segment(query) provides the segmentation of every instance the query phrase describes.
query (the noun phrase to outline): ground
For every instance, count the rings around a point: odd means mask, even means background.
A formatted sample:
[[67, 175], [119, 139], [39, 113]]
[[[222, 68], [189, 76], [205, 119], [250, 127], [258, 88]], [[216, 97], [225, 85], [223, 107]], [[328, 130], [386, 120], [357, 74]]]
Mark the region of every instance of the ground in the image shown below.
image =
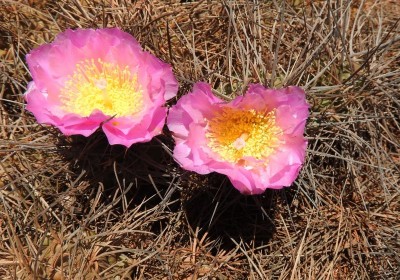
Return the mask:
[[[58, 1], [36, 0], [22, 1], [0, 0], [0, 279], [400, 279], [400, 273], [400, 59], [400, 9], [396, 0], [297, 1], [153, 1], [149, 0], [129, 1]], [[308, 141], [307, 157], [299, 177], [291, 187], [280, 190], [269, 190], [259, 196], [243, 196], [234, 189], [225, 176], [216, 174], [200, 175], [181, 169], [171, 157], [172, 142], [168, 130], [148, 143], [138, 144], [128, 149], [120, 146], [110, 146], [101, 131], [89, 137], [65, 137], [55, 128], [39, 124], [25, 108], [23, 94], [31, 78], [24, 57], [32, 49], [53, 39], [60, 32], [68, 28], [98, 28], [115, 26], [133, 34], [145, 49], [172, 65], [180, 85], [178, 97], [186, 94], [197, 80], [209, 82], [219, 96], [227, 100], [244, 93], [249, 83], [260, 83], [269, 87], [300, 86], [305, 89], [312, 111], [305, 130]]]

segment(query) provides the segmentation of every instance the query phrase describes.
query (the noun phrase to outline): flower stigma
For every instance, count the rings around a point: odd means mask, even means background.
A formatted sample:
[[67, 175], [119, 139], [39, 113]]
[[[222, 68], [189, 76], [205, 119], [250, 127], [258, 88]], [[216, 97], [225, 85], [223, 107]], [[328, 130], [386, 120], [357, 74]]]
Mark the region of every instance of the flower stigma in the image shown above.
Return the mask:
[[208, 120], [208, 127], [206, 137], [209, 139], [208, 146], [224, 160], [235, 163], [243, 163], [244, 158], [248, 157], [252, 157], [258, 160], [266, 158], [271, 155], [280, 144], [279, 136], [283, 134], [282, 129], [276, 125], [275, 118], [275, 110], [266, 113], [253, 110], [244, 110], [228, 107], [224, 107]]
[[143, 92], [137, 80], [137, 74], [132, 73], [128, 66], [124, 67], [100, 60], [89, 59], [78, 63], [74, 72], [69, 78], [61, 90], [61, 100], [65, 111], [74, 113], [84, 117], [88, 116], [96, 109], [109, 116], [131, 116], [143, 110]]

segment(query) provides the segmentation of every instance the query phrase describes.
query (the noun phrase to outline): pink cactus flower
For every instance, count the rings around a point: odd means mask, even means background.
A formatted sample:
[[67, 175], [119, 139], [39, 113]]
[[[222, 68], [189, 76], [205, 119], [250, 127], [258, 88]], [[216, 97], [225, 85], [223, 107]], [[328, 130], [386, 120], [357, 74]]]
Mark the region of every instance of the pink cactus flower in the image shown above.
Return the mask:
[[173, 74], [171, 66], [163, 62], [151, 54], [142, 50], [138, 42], [130, 35], [116, 28], [106, 29], [88, 29], [68, 30], [58, 35], [54, 42], [40, 46], [29, 53], [26, 58], [33, 80], [28, 85], [27, 91], [24, 95], [27, 104], [26, 108], [34, 115], [39, 123], [50, 124], [56, 126], [66, 135], [78, 134], [88, 136], [101, 126], [108, 139], [110, 144], [121, 144], [128, 147], [137, 142], [146, 142], [156, 135], [160, 134], [164, 125], [167, 111], [164, 105], [165, 101], [175, 96], [178, 88], [178, 84]]
[[260, 85], [251, 85], [244, 96], [240, 96], [229, 102], [225, 102], [212, 94], [210, 85], [203, 83], [196, 83], [191, 93], [184, 96], [170, 110], [167, 120], [167, 124], [173, 135], [176, 145], [173, 154], [175, 159], [183, 168], [202, 174], [213, 172], [224, 174], [229, 178], [235, 188], [244, 194], [259, 194], [264, 192], [267, 188], [278, 189], [291, 185], [298, 175], [305, 158], [307, 142], [303, 135], [307, 118], [309, 114], [309, 107], [306, 101], [304, 92], [301, 88], [292, 86], [284, 89], [267, 89]]

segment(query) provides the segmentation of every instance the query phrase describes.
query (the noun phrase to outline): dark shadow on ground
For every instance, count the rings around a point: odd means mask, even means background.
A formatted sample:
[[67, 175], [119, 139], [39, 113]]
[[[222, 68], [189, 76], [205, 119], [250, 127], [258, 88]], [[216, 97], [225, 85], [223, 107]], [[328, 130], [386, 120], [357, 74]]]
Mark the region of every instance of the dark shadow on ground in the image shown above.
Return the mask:
[[262, 195], [252, 196], [246, 196], [241, 194], [235, 189], [224, 175], [216, 174], [210, 174], [207, 179], [203, 182], [204, 185], [191, 195], [187, 200], [184, 207], [189, 223], [193, 229], [199, 228], [201, 234], [207, 232], [208, 236], [219, 244], [218, 249], [230, 250], [236, 247], [239, 243], [243, 242], [252, 247], [266, 245], [274, 234], [275, 228], [273, 219], [275, 208], [275, 203], [278, 191], [268, 190]]
[[[116, 191], [122, 192], [126, 191], [126, 198], [129, 208], [133, 208], [142, 203], [144, 210], [150, 208], [160, 203], [167, 203], [171, 200], [176, 198], [177, 193], [171, 184], [176, 176], [174, 173], [176, 166], [173, 160], [161, 143], [173, 144], [167, 137], [160, 135], [155, 138], [151, 141], [146, 143], [137, 143], [128, 148], [121, 145], [109, 145], [108, 141], [102, 131], [98, 131], [88, 137], [78, 136], [62, 137], [59, 146], [65, 160], [71, 163], [70, 168], [78, 175], [84, 172], [82, 178], [90, 182], [91, 188], [96, 188], [102, 184], [104, 191], [101, 199], [104, 204], [110, 204], [114, 198], [113, 196]], [[92, 197], [94, 190], [85, 190], [82, 197]], [[178, 209], [178, 202], [175, 208], [172, 204], [167, 207], [171, 208]], [[122, 204], [117, 204], [115, 209], [122, 208]]]

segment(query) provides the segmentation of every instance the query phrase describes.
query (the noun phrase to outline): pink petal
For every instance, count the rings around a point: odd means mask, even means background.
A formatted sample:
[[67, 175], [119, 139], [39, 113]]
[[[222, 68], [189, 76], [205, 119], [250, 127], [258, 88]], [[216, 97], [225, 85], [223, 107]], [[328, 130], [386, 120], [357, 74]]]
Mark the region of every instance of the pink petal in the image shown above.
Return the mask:
[[153, 112], [151, 111], [147, 114], [143, 116], [140, 121], [136, 119], [132, 119], [132, 121], [129, 117], [119, 118], [115, 118], [103, 124], [102, 128], [108, 139], [111, 145], [120, 144], [129, 147], [135, 143], [142, 142], [146, 142], [150, 141], [153, 137], [161, 133], [165, 122], [166, 112], [166, 108], [159, 107]]
[[90, 116], [83, 118], [79, 116], [74, 114], [66, 115], [56, 124], [64, 135], [82, 135], [87, 137], [97, 130], [102, 122], [108, 118], [100, 112], [93, 112]]

